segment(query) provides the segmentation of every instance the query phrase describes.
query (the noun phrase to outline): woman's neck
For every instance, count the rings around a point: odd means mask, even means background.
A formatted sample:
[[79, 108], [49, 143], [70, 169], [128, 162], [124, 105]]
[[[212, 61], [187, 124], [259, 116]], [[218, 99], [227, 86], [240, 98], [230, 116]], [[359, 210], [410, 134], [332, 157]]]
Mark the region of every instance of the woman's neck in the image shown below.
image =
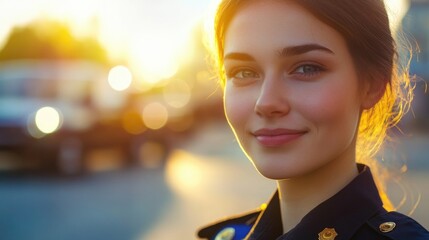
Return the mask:
[[283, 226], [283, 232], [285, 233], [295, 227], [307, 213], [324, 201], [334, 195], [344, 187], [357, 176], [358, 172], [353, 156], [352, 159], [340, 159], [333, 161], [322, 167], [306, 175], [290, 179], [282, 180], [278, 180], [278, 185]]

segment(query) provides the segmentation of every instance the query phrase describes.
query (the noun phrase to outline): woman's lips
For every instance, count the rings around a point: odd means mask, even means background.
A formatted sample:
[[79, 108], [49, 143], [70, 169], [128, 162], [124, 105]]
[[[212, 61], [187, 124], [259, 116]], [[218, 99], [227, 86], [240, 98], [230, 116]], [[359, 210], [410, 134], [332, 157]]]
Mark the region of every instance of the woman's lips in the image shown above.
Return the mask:
[[307, 133], [307, 131], [299, 130], [287, 129], [280, 128], [276, 129], [261, 129], [254, 132], [253, 133], [253, 134], [261, 145], [268, 147], [277, 147], [286, 144], [295, 140]]

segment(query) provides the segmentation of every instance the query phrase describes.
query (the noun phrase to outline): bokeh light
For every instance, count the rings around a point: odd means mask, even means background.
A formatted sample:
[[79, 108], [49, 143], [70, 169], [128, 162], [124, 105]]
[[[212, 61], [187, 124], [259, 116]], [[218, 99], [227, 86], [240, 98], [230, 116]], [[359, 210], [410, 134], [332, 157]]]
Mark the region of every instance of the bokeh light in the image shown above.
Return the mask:
[[164, 127], [168, 120], [168, 112], [165, 106], [160, 103], [156, 102], [152, 102], [145, 106], [143, 110], [143, 116], [142, 114], [143, 121], [146, 127], [147, 127], [154, 130]]
[[35, 118], [35, 122], [37, 127], [42, 133], [49, 134], [54, 132], [60, 127], [61, 121], [61, 116], [59, 112], [55, 109], [51, 107], [43, 107], [36, 112]]
[[130, 71], [127, 67], [121, 65], [113, 67], [109, 72], [108, 77], [109, 86], [110, 85], [114, 90], [118, 91], [122, 91], [128, 89], [132, 82], [132, 75]]
[[135, 112], [131, 111], [129, 111], [124, 114], [122, 118], [122, 125], [123, 127], [128, 133], [136, 135], [139, 134], [143, 133], [146, 129], [146, 128], [142, 121], [141, 115]]
[[167, 162], [166, 169], [166, 180], [169, 186], [173, 188], [176, 193], [180, 193], [186, 195], [194, 195], [202, 185], [204, 181], [204, 177], [206, 173], [201, 171], [202, 167], [201, 161], [195, 156], [185, 151], [177, 150], [171, 154], [171, 156]]
[[164, 89], [164, 99], [166, 103], [175, 108], [181, 108], [188, 104], [190, 102], [191, 98], [191, 89], [188, 83], [182, 80], [175, 80], [170, 82], [169, 82]]

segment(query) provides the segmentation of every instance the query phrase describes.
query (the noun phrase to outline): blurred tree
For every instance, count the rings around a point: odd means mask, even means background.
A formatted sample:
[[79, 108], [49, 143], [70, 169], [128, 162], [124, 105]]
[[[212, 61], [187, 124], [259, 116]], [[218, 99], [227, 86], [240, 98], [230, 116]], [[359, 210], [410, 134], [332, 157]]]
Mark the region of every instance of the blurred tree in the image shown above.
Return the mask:
[[84, 59], [91, 60], [103, 63], [107, 63], [108, 59], [106, 51], [94, 37], [87, 37], [81, 39], [74, 37], [69, 27], [65, 24], [48, 20], [37, 20], [25, 26], [15, 27], [11, 32], [4, 46], [0, 51], [0, 61], [20, 59]]

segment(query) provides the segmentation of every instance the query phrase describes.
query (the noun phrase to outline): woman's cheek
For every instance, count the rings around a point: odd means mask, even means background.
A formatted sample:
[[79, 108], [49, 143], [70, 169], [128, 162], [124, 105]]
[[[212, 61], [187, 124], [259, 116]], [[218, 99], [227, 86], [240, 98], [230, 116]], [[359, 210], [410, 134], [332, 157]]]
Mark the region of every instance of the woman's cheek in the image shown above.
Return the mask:
[[224, 102], [224, 106], [226, 117], [228, 121], [234, 128], [238, 121], [239, 123], [242, 116], [244, 114], [242, 109], [240, 109], [240, 102], [239, 98], [233, 96], [225, 95]]
[[[320, 127], [328, 124], [329, 126], [336, 125], [340, 130], [341, 126], [355, 125], [358, 119], [359, 113], [359, 105], [354, 93], [345, 89], [339, 89], [331, 88], [327, 89], [319, 88], [319, 91], [310, 94], [307, 101], [301, 101], [303, 111], [305, 111], [305, 117]], [[323, 123], [324, 125], [318, 125]]]
[[252, 101], [248, 94], [238, 91], [230, 90], [226, 89], [224, 95], [224, 106], [226, 117], [229, 123], [235, 130], [239, 130], [236, 128], [240, 127], [244, 128], [246, 124], [246, 120], [248, 120], [253, 110]]

